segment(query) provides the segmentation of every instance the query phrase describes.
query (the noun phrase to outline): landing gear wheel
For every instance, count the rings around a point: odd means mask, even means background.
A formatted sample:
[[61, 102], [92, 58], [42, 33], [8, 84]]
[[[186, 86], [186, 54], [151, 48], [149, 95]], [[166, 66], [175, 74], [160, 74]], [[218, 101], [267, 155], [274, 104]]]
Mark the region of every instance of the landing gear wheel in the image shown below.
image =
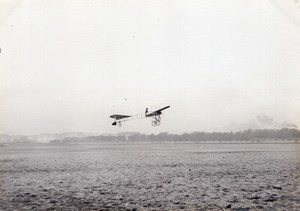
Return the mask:
[[122, 127], [122, 123], [120, 122], [118, 122], [118, 126], [121, 127]]
[[153, 127], [157, 126], [157, 125], [156, 121], [152, 121], [152, 123], [151, 123]]
[[159, 126], [161, 123], [161, 121], [156, 121], [156, 126]]

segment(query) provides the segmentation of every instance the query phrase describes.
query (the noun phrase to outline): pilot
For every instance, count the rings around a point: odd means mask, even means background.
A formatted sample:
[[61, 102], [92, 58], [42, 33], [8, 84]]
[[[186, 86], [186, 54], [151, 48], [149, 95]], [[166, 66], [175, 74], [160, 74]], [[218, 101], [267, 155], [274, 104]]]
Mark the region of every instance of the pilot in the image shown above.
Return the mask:
[[145, 112], [145, 116], [148, 112], [148, 108], [146, 108]]

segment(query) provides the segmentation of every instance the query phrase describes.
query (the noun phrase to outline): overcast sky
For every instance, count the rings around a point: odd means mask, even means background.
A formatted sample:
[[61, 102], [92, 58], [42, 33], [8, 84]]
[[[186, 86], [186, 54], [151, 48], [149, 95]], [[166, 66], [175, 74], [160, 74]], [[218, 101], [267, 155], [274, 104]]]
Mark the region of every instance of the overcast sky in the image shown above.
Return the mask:
[[[276, 128], [286, 125], [300, 125], [300, 25], [296, 16], [291, 11], [299, 10], [299, 5], [293, 5], [292, 0], [286, 1], [287, 7], [280, 6], [280, 1], [260, 0], [195, 1], [177, 0], [142, 1], [138, 0], [74, 1], [0, 1], [0, 133], [13, 134], [35, 134], [40, 133], [79, 132], [111, 133], [123, 131], [135, 131], [149, 133], [169, 132], [178, 133], [197, 131], [227, 131], [263, 127]], [[130, 114], [143, 113], [146, 107], [159, 108], [167, 105], [172, 106], [163, 114], [161, 127], [152, 127], [149, 119], [127, 122], [121, 128], [112, 126], [111, 114]]]

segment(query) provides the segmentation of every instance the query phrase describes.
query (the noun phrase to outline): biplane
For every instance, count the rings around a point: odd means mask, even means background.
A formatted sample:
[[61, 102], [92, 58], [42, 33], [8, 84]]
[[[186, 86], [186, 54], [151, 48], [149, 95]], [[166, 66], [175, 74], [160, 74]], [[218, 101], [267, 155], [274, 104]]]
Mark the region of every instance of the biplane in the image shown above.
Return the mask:
[[155, 126], [159, 126], [161, 123], [161, 119], [162, 111], [169, 108], [171, 106], [167, 106], [160, 109], [153, 111], [148, 111], [148, 108], [146, 108], [145, 113], [137, 114], [132, 116], [130, 115], [126, 115], [114, 114], [109, 117], [115, 119], [115, 121], [111, 124], [114, 126], [118, 125], [120, 127], [122, 126], [122, 122], [138, 119], [148, 118], [152, 118], [152, 120], [151, 125], [155, 127]]

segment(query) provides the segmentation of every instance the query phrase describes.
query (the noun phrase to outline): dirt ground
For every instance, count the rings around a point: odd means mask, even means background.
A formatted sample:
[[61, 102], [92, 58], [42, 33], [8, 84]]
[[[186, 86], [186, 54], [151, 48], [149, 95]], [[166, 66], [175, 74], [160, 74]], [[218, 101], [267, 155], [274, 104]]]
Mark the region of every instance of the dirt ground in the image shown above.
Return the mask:
[[175, 144], [167, 143], [103, 144], [55, 145], [51, 144], [21, 145], [7, 145], [0, 147], [0, 210], [181, 210], [260, 210], [300, 210], [299, 172], [300, 168], [300, 144]]

